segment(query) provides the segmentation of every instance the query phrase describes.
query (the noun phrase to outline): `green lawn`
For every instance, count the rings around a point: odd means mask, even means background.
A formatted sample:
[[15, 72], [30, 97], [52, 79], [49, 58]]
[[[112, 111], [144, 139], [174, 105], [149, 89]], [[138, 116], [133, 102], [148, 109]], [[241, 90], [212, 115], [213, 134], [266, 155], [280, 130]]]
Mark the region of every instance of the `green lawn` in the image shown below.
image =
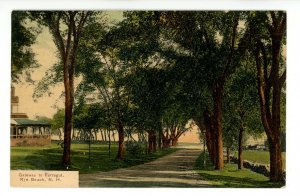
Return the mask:
[[[77, 170], [81, 173], [88, 173], [98, 171], [107, 171], [112, 170], [118, 168], [128, 167], [134, 165], [140, 164], [151, 161], [158, 158], [175, 151], [177, 149], [168, 149], [160, 151], [150, 154], [143, 154], [137, 157], [127, 155], [125, 159], [121, 161], [115, 159], [117, 152], [117, 144], [112, 144], [111, 149], [111, 158], [109, 158], [108, 151], [108, 144], [101, 144], [97, 143], [91, 145], [91, 155], [90, 160], [88, 154], [88, 144], [72, 144], [71, 149], [71, 162], [72, 160], [71, 170]], [[61, 167], [62, 149], [59, 145], [52, 143], [51, 146], [45, 147], [11, 147], [11, 170], [20, 169], [48, 170], [65, 170]]]
[[[206, 180], [207, 180], [212, 183], [213, 186], [218, 187], [224, 187], [245, 188], [249, 188], [276, 187], [281, 187], [285, 185], [281, 183], [271, 183], [268, 178], [260, 174], [254, 172], [248, 169], [246, 169], [238, 170], [236, 164], [225, 164], [225, 165], [224, 169], [219, 171], [213, 169], [213, 166], [209, 160], [207, 160], [207, 164], [205, 168], [203, 165], [203, 160], [204, 154], [202, 153], [199, 157], [196, 164], [196, 171]], [[208, 155], [207, 154], [206, 159], [208, 159]]]
[[[248, 160], [248, 161], [260, 163], [265, 164], [269, 164], [269, 152], [267, 151], [248, 150], [247, 150], [243, 151], [243, 156], [244, 160]], [[287, 167], [286, 166], [286, 154], [284, 151], [282, 154], [283, 164], [283, 168]], [[237, 157], [237, 151], [235, 154], [235, 157]]]

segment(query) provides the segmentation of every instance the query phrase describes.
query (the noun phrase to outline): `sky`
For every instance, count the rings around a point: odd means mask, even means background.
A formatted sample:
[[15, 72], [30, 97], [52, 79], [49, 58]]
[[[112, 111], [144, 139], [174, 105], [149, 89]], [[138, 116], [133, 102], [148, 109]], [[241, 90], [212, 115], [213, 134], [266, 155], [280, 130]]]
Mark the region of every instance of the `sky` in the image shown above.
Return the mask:
[[[61, 100], [57, 100], [61, 91], [63, 90], [63, 85], [59, 83], [59, 85], [50, 91], [54, 93], [50, 98], [46, 95], [34, 102], [33, 97], [34, 90], [35, 86], [30, 83], [24, 82], [24, 78], [21, 83], [14, 84], [15, 88], [15, 95], [19, 97], [19, 103], [18, 112], [27, 113], [29, 118], [33, 118], [37, 115], [51, 117], [55, 113], [55, 109], [53, 107], [56, 101], [59, 101], [58, 105], [62, 104]], [[35, 53], [35, 57], [40, 67], [33, 71], [31, 74], [32, 79], [35, 81], [35, 84], [43, 78], [45, 74], [45, 72], [57, 62], [56, 51], [55, 46], [47, 29], [43, 27], [43, 31], [38, 35], [36, 43], [32, 47], [33, 52]]]

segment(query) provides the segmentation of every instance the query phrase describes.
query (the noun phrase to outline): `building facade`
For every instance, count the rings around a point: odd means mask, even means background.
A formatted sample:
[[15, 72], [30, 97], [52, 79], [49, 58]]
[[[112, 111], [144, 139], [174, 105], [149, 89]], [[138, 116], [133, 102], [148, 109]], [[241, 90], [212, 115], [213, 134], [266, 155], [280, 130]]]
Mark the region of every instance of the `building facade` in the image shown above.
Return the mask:
[[51, 126], [49, 123], [41, 121], [33, 120], [29, 119], [26, 113], [21, 113], [18, 111], [19, 105], [19, 97], [15, 95], [15, 88], [11, 86], [11, 115], [10, 130], [11, 146], [41, 146], [50, 145], [51, 143]]

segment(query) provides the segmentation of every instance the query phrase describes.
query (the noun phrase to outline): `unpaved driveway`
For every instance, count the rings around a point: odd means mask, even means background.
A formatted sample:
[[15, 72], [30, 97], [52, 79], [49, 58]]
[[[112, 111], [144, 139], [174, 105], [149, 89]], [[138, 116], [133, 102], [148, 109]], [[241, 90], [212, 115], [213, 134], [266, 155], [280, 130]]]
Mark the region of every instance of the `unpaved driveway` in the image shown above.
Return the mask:
[[201, 151], [200, 149], [180, 149], [180, 150], [151, 162], [140, 165], [134, 166], [128, 168], [118, 169], [107, 172], [99, 172], [91, 174], [80, 174], [80, 187], [209, 187], [209, 183], [201, 178], [193, 169], [196, 160]]

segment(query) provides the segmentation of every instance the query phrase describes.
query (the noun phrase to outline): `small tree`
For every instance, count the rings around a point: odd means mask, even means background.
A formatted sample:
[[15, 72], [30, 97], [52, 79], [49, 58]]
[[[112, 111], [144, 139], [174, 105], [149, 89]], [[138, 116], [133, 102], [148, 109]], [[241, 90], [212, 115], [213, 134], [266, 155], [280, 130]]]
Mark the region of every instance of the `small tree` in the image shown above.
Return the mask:
[[230, 141], [235, 141], [238, 145], [238, 167], [240, 170], [243, 166], [242, 152], [243, 148], [244, 135], [247, 129], [248, 135], [255, 135], [261, 133], [262, 128], [259, 117], [259, 100], [256, 91], [256, 84], [255, 71], [252, 66], [252, 62], [249, 57], [247, 60], [241, 61], [241, 64], [234, 74], [232, 74], [226, 86], [226, 92], [224, 114], [224, 124], [227, 130], [225, 138]]
[[83, 104], [85, 105], [80, 105], [75, 108], [74, 111], [74, 128], [81, 130], [82, 137], [81, 137], [84, 141], [88, 141], [89, 149], [89, 161], [91, 156], [90, 152], [91, 146], [91, 140], [95, 140], [94, 136], [92, 135], [93, 131], [97, 130], [99, 125], [104, 125], [105, 118], [103, 110], [101, 111], [99, 106], [96, 104]]
[[52, 133], [57, 134], [59, 135], [59, 139], [62, 140], [62, 137], [64, 125], [64, 109], [58, 109], [56, 113], [53, 116], [51, 121]]

